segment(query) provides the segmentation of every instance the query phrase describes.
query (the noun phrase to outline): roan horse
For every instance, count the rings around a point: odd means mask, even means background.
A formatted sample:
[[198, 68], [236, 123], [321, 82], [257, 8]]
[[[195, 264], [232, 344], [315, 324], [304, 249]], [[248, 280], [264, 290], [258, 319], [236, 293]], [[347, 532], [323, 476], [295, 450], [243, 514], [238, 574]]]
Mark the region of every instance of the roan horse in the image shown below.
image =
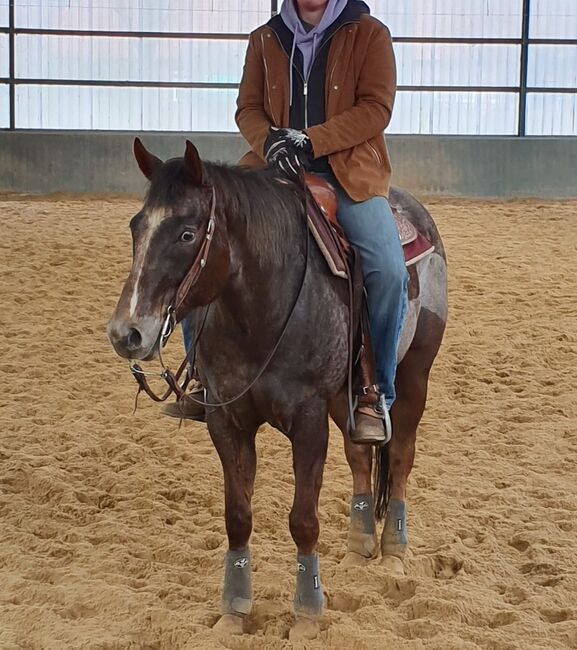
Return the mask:
[[283, 337], [261, 376], [244, 395], [226, 406], [207, 408], [207, 427], [223, 466], [225, 494], [225, 517], [229, 548], [226, 556], [221, 618], [216, 627], [225, 632], [240, 633], [252, 602], [249, 539], [252, 527], [251, 501], [256, 468], [255, 435], [260, 425], [268, 423], [286, 435], [292, 444], [295, 490], [288, 524], [298, 551], [294, 606], [296, 621], [291, 631], [291, 639], [315, 636], [324, 602], [316, 548], [319, 531], [317, 510], [329, 435], [329, 414], [343, 433], [346, 458], [352, 471], [353, 494], [346, 564], [363, 564], [379, 555], [375, 518], [386, 518], [379, 546], [383, 563], [400, 572], [407, 544], [405, 499], [407, 480], [413, 464], [417, 428], [425, 406], [429, 372], [443, 338], [447, 313], [447, 273], [443, 245], [430, 214], [407, 192], [392, 189], [390, 198], [393, 210], [402, 211], [435, 247], [435, 252], [410, 267], [409, 305], [400, 347], [396, 382], [397, 398], [392, 409], [393, 437], [388, 445], [377, 450], [375, 500], [372, 496], [372, 448], [351, 443], [347, 431], [348, 306], [345, 282], [332, 275], [305, 227], [303, 199], [291, 183], [281, 182], [273, 169], [253, 170], [202, 162], [194, 145], [187, 141], [185, 156], [163, 162], [147, 151], [137, 138], [134, 151], [139, 167], [151, 183], [143, 207], [130, 223], [133, 240], [133, 264], [108, 327], [108, 335], [118, 355], [133, 360], [149, 360], [157, 356], [167, 313], [177, 290], [204, 244], [210, 215], [214, 216], [211, 247], [187, 299], [188, 308], [210, 305], [197, 344], [196, 363], [210, 403], [224, 402], [241, 393], [259, 374], [286, 324]]

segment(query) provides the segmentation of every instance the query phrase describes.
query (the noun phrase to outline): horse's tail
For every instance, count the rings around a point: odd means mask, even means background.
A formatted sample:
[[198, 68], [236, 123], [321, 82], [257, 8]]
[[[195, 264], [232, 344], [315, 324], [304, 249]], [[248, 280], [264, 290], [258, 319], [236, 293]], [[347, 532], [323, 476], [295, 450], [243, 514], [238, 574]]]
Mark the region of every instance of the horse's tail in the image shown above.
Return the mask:
[[375, 502], [375, 516], [378, 521], [382, 520], [386, 514], [389, 498], [390, 479], [389, 470], [389, 444], [376, 448], [374, 463], [374, 474], [373, 478]]

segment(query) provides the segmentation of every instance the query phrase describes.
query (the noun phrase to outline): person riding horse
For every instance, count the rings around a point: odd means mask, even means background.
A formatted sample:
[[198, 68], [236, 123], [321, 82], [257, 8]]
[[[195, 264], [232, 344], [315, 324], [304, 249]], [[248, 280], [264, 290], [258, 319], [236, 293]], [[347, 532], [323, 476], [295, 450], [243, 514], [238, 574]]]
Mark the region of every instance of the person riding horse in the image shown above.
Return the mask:
[[[189, 377], [180, 380], [189, 362], [205, 387], [201, 400], [207, 411], [198, 410], [193, 392], [171, 406], [175, 417], [204, 417], [223, 469], [224, 511], [227, 539], [220, 617], [214, 627], [219, 633], [241, 634], [253, 603], [250, 541], [253, 525], [252, 499], [257, 465], [256, 436], [265, 422], [290, 440], [295, 492], [287, 523], [296, 548], [294, 622], [288, 634], [291, 642], [318, 636], [324, 601], [318, 550], [320, 496], [329, 438], [329, 416], [341, 432], [352, 481], [349, 528], [343, 566], [364, 566], [378, 557], [387, 571], [402, 575], [408, 546], [407, 484], [414, 462], [417, 429], [426, 405], [429, 374], [443, 339], [448, 312], [447, 263], [442, 239], [428, 210], [406, 191], [389, 186], [390, 166], [382, 132], [390, 119], [395, 91], [395, 67], [389, 32], [356, 0], [286, 0], [280, 15], [251, 35], [238, 101], [237, 123], [253, 149], [238, 167], [203, 161], [195, 145], [187, 139], [184, 156], [163, 161], [134, 139], [134, 158], [149, 184], [141, 210], [131, 219], [132, 266], [106, 330], [117, 355], [130, 361], [132, 376], [151, 398], [163, 402], [173, 393], [183, 398]], [[326, 247], [312, 245], [316, 208], [302, 183], [303, 167], [332, 182], [338, 195], [337, 219], [359, 253], [354, 270], [355, 287], [362, 266], [373, 336], [363, 336], [366, 348], [374, 338], [379, 388], [390, 411], [394, 434], [386, 445], [355, 444], [388, 439], [379, 411], [356, 411], [354, 428], [350, 421], [351, 366], [354, 347], [351, 324], [359, 303], [350, 302], [347, 284], [327, 264]], [[187, 355], [175, 374], [162, 361], [161, 350], [177, 324], [186, 316]], [[139, 362], [159, 359], [167, 389], [161, 396], [153, 391]], [[364, 374], [361, 355], [359, 401], [379, 396], [365, 394], [364, 388], [375, 383], [372, 373]], [[393, 220], [399, 216], [406, 226], [397, 230]], [[376, 520], [384, 520], [379, 544]], [[407, 245], [402, 253], [399, 232]]]
[[[351, 434], [355, 442], [378, 443], [391, 439], [389, 411], [395, 399], [395, 378], [398, 346], [407, 304], [406, 292], [408, 277], [401, 245], [388, 199], [391, 175], [391, 167], [383, 133], [391, 119], [396, 89], [396, 66], [390, 33], [387, 27], [371, 16], [368, 6], [360, 0], [285, 0], [279, 14], [251, 34], [237, 102], [236, 123], [252, 149], [239, 164], [254, 167], [272, 163], [288, 175], [298, 174], [300, 167], [324, 178], [335, 188], [338, 199], [337, 218], [349, 240], [358, 251], [368, 299], [369, 318], [380, 396], [374, 409], [364, 406], [357, 409], [355, 429]], [[181, 401], [164, 406], [163, 413], [178, 418], [203, 419], [203, 407], [186, 397]], [[184, 323], [185, 347], [190, 348], [188, 326]]]

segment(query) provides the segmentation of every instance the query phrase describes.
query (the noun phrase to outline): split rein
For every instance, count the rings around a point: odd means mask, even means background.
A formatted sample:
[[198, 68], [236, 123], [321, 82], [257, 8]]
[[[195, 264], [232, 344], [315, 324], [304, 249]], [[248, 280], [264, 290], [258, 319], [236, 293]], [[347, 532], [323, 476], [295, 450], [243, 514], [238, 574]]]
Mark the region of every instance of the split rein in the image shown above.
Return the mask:
[[[140, 392], [144, 392], [155, 402], [164, 402], [174, 393], [178, 401], [183, 399], [186, 389], [192, 378], [192, 369], [196, 355], [196, 348], [207, 318], [210, 304], [206, 306], [202, 320], [191, 346], [175, 374], [163, 362], [161, 351], [167, 343], [177, 324], [177, 314], [191, 290], [197, 283], [207, 263], [208, 256], [215, 235], [217, 223], [216, 216], [216, 199], [214, 186], [210, 186], [211, 194], [210, 215], [204, 235], [204, 240], [192, 265], [176, 292], [174, 304], [169, 305], [159, 338], [158, 351], [162, 372], [145, 372], [138, 363], [131, 363], [130, 370], [139, 387], [136, 400]], [[222, 407], [230, 405], [248, 393], [264, 373], [277, 351], [288, 329], [289, 324], [303, 291], [309, 263], [309, 234], [306, 210], [305, 211], [304, 225], [305, 237], [305, 263], [298, 291], [276, 343], [266, 358], [254, 379], [240, 392], [232, 398], [219, 402], [212, 403], [200, 400], [188, 395], [187, 399], [205, 407]], [[147, 375], [160, 377], [169, 385], [162, 395], [156, 394], [148, 384]], [[186, 372], [183, 382], [179, 383], [181, 376]], [[305, 192], [309, 191], [305, 186]]]

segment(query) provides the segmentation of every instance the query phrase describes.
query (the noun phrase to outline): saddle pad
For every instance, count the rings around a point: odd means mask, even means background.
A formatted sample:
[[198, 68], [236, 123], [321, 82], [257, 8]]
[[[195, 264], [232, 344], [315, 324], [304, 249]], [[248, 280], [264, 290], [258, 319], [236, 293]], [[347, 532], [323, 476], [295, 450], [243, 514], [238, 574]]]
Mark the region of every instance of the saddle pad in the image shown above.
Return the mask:
[[417, 233], [415, 239], [407, 244], [403, 244], [403, 249], [406, 266], [410, 266], [416, 263], [431, 253], [435, 250], [435, 246], [428, 241], [421, 233]]

